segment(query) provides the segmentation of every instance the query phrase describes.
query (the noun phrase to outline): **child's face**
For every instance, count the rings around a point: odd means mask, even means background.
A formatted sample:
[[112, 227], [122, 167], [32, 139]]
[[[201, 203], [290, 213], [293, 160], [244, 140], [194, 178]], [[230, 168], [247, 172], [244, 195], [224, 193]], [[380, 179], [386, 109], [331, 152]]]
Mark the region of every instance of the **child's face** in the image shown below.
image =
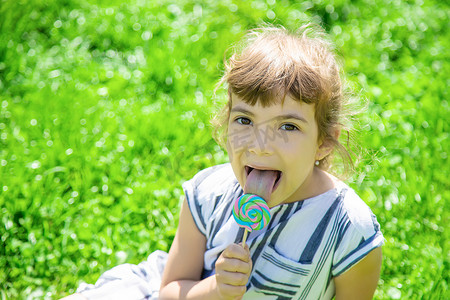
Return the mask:
[[228, 129], [227, 147], [232, 168], [241, 186], [245, 186], [248, 173], [251, 168], [280, 171], [281, 176], [276, 182], [270, 199], [268, 203], [269, 207], [273, 207], [279, 204], [293, 202], [311, 197], [317, 189], [317, 172], [313, 172], [315, 160], [322, 158], [323, 152], [318, 142], [318, 128], [314, 116], [314, 105], [297, 102], [287, 95], [283, 104], [278, 102], [268, 107], [263, 107], [258, 103], [254, 106], [247, 104], [233, 93]]

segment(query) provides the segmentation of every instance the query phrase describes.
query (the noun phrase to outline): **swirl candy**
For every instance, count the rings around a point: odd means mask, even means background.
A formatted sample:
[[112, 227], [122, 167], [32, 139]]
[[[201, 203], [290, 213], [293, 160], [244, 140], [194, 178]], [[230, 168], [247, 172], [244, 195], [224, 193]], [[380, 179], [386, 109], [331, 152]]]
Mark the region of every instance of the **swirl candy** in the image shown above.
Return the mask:
[[266, 203], [264, 199], [254, 194], [244, 194], [235, 201], [232, 212], [235, 219], [239, 226], [246, 229], [242, 243], [244, 246], [248, 231], [259, 230], [267, 226], [270, 220], [271, 216], [269, 208]]

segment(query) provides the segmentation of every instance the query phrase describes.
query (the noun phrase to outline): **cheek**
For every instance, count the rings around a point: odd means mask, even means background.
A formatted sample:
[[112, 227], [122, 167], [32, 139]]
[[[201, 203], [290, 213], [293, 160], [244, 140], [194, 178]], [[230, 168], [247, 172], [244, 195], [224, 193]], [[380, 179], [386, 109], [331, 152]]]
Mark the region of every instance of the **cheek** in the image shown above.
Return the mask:
[[234, 151], [232, 147], [231, 146], [229, 139], [227, 139], [226, 144], [226, 148], [228, 155], [229, 161], [232, 165], [232, 167], [234, 162], [235, 164], [235, 155], [233, 151]]
[[231, 124], [228, 124], [226, 136], [226, 145], [225, 145], [228, 152], [232, 151], [233, 149], [232, 145], [233, 137], [233, 129]]
[[254, 140], [251, 129], [246, 127], [244, 128], [235, 125], [234, 128], [230, 128], [228, 132], [227, 141], [227, 150], [230, 151], [237, 153], [240, 153], [246, 150], [251, 145], [254, 143]]
[[307, 139], [291, 139], [291, 142], [283, 145], [282, 151], [294, 161], [303, 161], [308, 160], [315, 157], [315, 154], [317, 149], [317, 145]]

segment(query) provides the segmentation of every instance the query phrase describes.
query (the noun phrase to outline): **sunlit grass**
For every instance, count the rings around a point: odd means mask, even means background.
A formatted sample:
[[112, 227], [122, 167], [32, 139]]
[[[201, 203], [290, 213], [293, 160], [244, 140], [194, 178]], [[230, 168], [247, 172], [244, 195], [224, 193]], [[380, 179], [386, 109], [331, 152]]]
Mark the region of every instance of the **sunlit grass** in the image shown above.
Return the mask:
[[448, 82], [449, 60], [448, 5], [432, 1], [424, 3], [366, 1], [355, 3], [346, 0], [331, 5], [329, 1], [299, 2], [252, 1], [235, 4], [225, 1], [205, 1], [200, 4], [186, 1], [162, 2], [121, 1], [73, 2], [35, 0], [23, 5], [15, 1], [4, 1], [0, 6], [0, 202], [1, 211], [0, 296], [9, 299], [61, 297], [74, 290], [81, 281], [94, 282], [102, 272], [120, 263], [138, 263], [156, 249], [168, 250], [175, 232], [182, 192], [180, 184], [201, 169], [227, 160], [226, 153], [212, 141], [209, 120], [214, 110], [212, 91], [221, 74], [223, 52], [246, 31], [263, 20], [293, 27], [306, 19], [321, 20], [336, 42], [345, 63], [345, 70], [352, 84], [370, 103], [367, 112], [359, 119], [359, 145], [368, 150], [350, 182], [377, 215], [386, 239], [381, 282], [376, 299], [447, 299], [449, 261], [448, 204], [450, 185], [448, 170], [449, 130]]

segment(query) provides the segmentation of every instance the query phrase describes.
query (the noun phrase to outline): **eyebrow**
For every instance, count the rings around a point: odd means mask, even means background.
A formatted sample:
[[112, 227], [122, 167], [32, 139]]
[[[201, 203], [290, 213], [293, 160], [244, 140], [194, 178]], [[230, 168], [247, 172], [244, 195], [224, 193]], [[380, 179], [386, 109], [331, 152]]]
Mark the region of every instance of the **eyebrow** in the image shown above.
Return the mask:
[[238, 112], [252, 116], [254, 116], [254, 113], [244, 108], [238, 106], [233, 108], [232, 108], [230, 112], [230, 113], [234, 112]]
[[294, 119], [302, 122], [308, 124], [308, 121], [306, 119], [299, 115], [294, 113], [287, 113], [289, 114], [284, 114], [277, 117], [277, 119]]
[[[297, 120], [306, 124], [308, 124], [308, 122], [306, 119], [299, 115], [294, 113], [286, 113], [288, 114], [283, 114], [276, 117], [275, 119], [283, 120], [288, 119], [292, 119]], [[252, 112], [251, 111], [239, 106], [235, 106], [237, 107], [232, 108], [230, 112], [230, 113], [237, 112], [245, 114], [250, 116], [254, 116], [254, 113]]]

